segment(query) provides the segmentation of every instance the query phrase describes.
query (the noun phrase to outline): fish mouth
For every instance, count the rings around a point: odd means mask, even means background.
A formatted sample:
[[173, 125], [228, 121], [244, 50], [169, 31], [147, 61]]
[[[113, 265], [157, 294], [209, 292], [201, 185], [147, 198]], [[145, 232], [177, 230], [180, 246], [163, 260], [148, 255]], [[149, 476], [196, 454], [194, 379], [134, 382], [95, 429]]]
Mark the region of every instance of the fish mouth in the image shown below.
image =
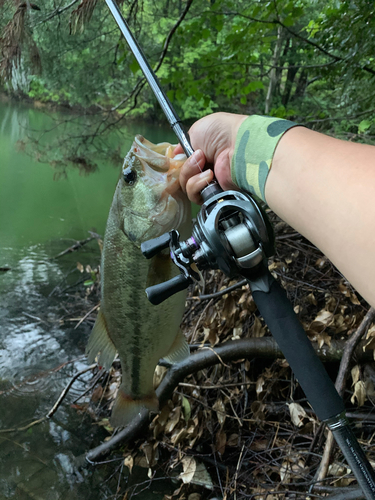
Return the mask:
[[161, 172], [167, 172], [170, 168], [170, 159], [173, 155], [174, 146], [168, 143], [164, 143], [154, 144], [147, 140], [141, 134], [136, 135], [132, 146], [132, 150], [139, 160], [147, 163], [154, 171]]
[[186, 155], [179, 155], [174, 159], [173, 152], [176, 146], [166, 142], [157, 144], [153, 144], [142, 136], [138, 134], [135, 137], [131, 150], [135, 156], [139, 159], [143, 166], [147, 165], [152, 171], [166, 174], [171, 170], [180, 169], [186, 159]]
[[186, 160], [186, 155], [179, 155], [175, 158], [173, 153], [176, 146], [166, 142], [157, 144], [152, 143], [140, 135], [136, 135], [130, 152], [138, 159], [142, 167], [143, 173], [143, 181], [146, 186], [155, 192], [159, 192], [160, 199], [167, 195], [175, 196], [181, 188], [179, 180], [180, 169]]

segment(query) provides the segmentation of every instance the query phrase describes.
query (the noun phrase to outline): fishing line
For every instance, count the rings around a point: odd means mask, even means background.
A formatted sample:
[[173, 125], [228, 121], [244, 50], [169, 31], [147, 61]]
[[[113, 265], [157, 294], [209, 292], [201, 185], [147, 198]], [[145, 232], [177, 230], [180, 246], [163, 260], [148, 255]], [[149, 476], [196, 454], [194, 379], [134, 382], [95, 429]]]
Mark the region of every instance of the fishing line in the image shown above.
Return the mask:
[[[195, 157], [192, 159], [194, 160], [196, 165], [202, 174], [204, 171], [200, 166]], [[210, 184], [206, 178], [206, 182], [207, 186]]]

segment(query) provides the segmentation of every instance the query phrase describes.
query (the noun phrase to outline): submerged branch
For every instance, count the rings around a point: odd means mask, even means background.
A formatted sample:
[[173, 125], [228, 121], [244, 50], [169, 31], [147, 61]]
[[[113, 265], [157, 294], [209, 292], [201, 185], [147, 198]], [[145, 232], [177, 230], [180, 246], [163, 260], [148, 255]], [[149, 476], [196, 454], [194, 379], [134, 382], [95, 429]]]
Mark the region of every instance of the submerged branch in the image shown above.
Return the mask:
[[[269, 336], [261, 338], [253, 338], [229, 341], [214, 348], [205, 348], [192, 355], [181, 363], [172, 366], [156, 391], [161, 409], [170, 398], [176, 386], [189, 375], [214, 365], [246, 358], [250, 359], [254, 357], [274, 359], [284, 357], [275, 340]], [[108, 441], [89, 451], [86, 456], [87, 461], [92, 464], [120, 445], [125, 443], [137, 437], [142, 428], [149, 422], [149, 410], [143, 409], [138, 416], [126, 427], [115, 435]], [[331, 341], [331, 345], [318, 348], [317, 344], [313, 343], [316, 352], [323, 361], [339, 361], [344, 353], [345, 342], [337, 341]], [[372, 360], [372, 351], [363, 352], [362, 344], [354, 351], [357, 356], [366, 356]]]
[[93, 234], [92, 236], [83, 240], [78, 241], [73, 245], [58, 254], [49, 260], [53, 260], [63, 256], [69, 253], [71, 253], [77, 250], [94, 239], [100, 239], [100, 235]]
[[74, 383], [80, 376], [95, 368], [97, 364], [93, 364], [75, 374], [64, 389], [56, 402], [50, 410], [46, 416], [46, 418], [50, 419], [54, 415]]

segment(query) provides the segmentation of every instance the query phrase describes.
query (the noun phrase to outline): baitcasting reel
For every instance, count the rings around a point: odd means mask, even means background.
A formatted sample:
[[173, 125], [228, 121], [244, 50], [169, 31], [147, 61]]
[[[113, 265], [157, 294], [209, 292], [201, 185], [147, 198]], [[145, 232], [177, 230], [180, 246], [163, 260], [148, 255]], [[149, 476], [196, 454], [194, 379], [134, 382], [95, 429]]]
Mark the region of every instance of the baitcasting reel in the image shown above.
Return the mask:
[[180, 270], [181, 274], [166, 282], [150, 287], [146, 289], [147, 296], [151, 303], [155, 305], [159, 304], [172, 295], [186, 288], [192, 283], [199, 280], [199, 275], [190, 265], [194, 263], [200, 269], [221, 269], [228, 277], [235, 277], [242, 276], [253, 281], [259, 274], [260, 268], [264, 269], [264, 263], [274, 252], [274, 236], [272, 227], [263, 211], [251, 196], [237, 191], [222, 191], [218, 184], [214, 183], [207, 186], [201, 193], [204, 201], [192, 231], [192, 236], [185, 241], [179, 242], [179, 231], [173, 230], [157, 238], [144, 242], [141, 246], [141, 251], [146, 258], [150, 258], [166, 248], [170, 248], [171, 257]]

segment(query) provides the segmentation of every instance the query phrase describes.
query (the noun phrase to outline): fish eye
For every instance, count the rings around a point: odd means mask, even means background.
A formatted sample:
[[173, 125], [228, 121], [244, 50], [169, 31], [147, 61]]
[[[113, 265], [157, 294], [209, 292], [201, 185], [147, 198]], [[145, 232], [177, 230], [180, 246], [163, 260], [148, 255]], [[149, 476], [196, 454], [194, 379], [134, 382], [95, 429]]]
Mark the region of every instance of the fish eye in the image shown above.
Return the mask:
[[137, 178], [137, 175], [135, 171], [130, 168], [132, 167], [127, 167], [123, 172], [123, 176], [125, 183], [129, 185], [133, 185], [135, 182]]

